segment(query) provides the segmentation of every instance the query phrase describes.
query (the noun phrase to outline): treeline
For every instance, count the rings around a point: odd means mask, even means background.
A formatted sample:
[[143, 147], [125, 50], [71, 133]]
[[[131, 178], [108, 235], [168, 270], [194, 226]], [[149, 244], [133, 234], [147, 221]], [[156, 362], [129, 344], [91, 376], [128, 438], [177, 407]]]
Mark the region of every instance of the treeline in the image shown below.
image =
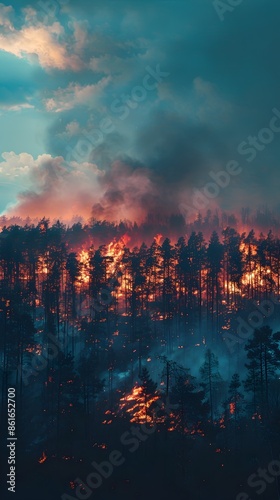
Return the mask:
[[[163, 234], [163, 238], [169, 237], [173, 240], [185, 234], [202, 231], [208, 240], [212, 232], [216, 231], [220, 236], [224, 228], [228, 227], [249, 231], [252, 227], [258, 232], [266, 232], [269, 227], [277, 234], [279, 234], [280, 224], [279, 207], [272, 209], [267, 206], [263, 206], [254, 210], [250, 207], [245, 207], [234, 213], [223, 212], [217, 209], [213, 210], [209, 209], [202, 213], [198, 212], [195, 219], [190, 219], [182, 213], [167, 215], [156, 213], [148, 213], [145, 219], [141, 222], [135, 222], [127, 219], [119, 220], [113, 221], [98, 219], [93, 215], [86, 220], [77, 214], [70, 220], [65, 220], [62, 214], [59, 218], [67, 232], [69, 240], [73, 245], [87, 242], [94, 238], [96, 244], [106, 244], [114, 238], [120, 238], [125, 232], [129, 237], [133, 245], [140, 245], [143, 241], [149, 245], [157, 233]], [[0, 228], [15, 226], [26, 227], [38, 227], [42, 220], [37, 217], [27, 217], [3, 215], [0, 218]], [[47, 219], [48, 225], [52, 226], [57, 223], [57, 219], [53, 220]]]
[[131, 246], [129, 236], [125, 233], [120, 234], [110, 243], [99, 245], [92, 235], [85, 239], [86, 228], [79, 225], [67, 228], [59, 222], [52, 226], [44, 219], [36, 226], [13, 226], [2, 229], [0, 243], [0, 289], [2, 300], [1, 316], [4, 325], [13, 313], [13, 308], [19, 301], [21, 311], [30, 315], [34, 323], [38, 315], [42, 317], [42, 329], [51, 333], [68, 332], [69, 328], [79, 327], [84, 320], [94, 322], [95, 330], [109, 328], [110, 321], [117, 321], [120, 316], [127, 315], [131, 339], [137, 338], [137, 331], [142, 329], [145, 318], [151, 318], [156, 322], [162, 322], [162, 327], [170, 341], [175, 331], [185, 334], [197, 332], [212, 332], [215, 338], [228, 330], [235, 328], [236, 315], [273, 295], [280, 296], [280, 240], [270, 232], [266, 235], [256, 236], [253, 230], [241, 234], [233, 228], [227, 227], [220, 236], [214, 231], [206, 242], [202, 232], [193, 232], [187, 237], [181, 237], [174, 243], [158, 234], [149, 247], [144, 242], [139, 246]]

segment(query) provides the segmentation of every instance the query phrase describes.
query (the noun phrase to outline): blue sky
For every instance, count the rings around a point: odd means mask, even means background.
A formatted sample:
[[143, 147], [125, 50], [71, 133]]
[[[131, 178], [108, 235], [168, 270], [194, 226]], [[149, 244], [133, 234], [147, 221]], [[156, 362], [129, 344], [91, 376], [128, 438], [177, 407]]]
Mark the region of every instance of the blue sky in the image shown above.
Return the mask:
[[231, 185], [220, 193], [210, 206], [231, 210], [241, 206], [271, 203], [278, 205], [279, 179], [279, 139], [278, 135], [248, 163], [248, 156], [238, 153], [238, 145], [268, 126], [273, 115], [272, 108], [280, 108], [278, 47], [280, 39], [278, 26], [280, 7], [278, 0], [247, 0], [221, 14], [211, 0], [166, 1], [88, 0], [72, 1], [44, 0], [30, 3], [24, 1], [0, 4], [0, 117], [1, 138], [0, 145], [0, 211], [11, 214], [70, 218], [75, 215], [115, 218], [143, 218], [148, 210], [170, 213], [176, 212], [181, 202], [192, 198], [194, 189], [202, 189], [210, 179], [209, 172], [223, 171], [228, 161], [235, 159], [242, 165], [242, 174], [232, 180]]

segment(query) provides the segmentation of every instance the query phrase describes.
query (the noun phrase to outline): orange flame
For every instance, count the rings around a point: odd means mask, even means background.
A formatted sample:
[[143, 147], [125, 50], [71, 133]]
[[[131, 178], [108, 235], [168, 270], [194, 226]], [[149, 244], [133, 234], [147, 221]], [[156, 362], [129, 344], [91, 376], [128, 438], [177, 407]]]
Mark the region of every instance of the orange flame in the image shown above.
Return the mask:
[[153, 421], [153, 417], [147, 413], [149, 409], [150, 409], [151, 405], [159, 399], [159, 395], [151, 396], [146, 399], [143, 393], [143, 388], [136, 383], [130, 394], [127, 395], [120, 399], [121, 403], [120, 406], [120, 410], [125, 410], [130, 416], [130, 423], [150, 423]]
[[163, 235], [159, 233], [158, 234], [154, 236], [154, 239], [157, 245], [160, 245], [160, 242], [163, 237]]
[[231, 415], [233, 415], [235, 412], [235, 406], [236, 406], [234, 402], [233, 402], [229, 404], [229, 410]]
[[40, 457], [38, 461], [41, 465], [43, 463], [47, 460], [47, 456], [45, 452], [43, 451], [42, 457]]

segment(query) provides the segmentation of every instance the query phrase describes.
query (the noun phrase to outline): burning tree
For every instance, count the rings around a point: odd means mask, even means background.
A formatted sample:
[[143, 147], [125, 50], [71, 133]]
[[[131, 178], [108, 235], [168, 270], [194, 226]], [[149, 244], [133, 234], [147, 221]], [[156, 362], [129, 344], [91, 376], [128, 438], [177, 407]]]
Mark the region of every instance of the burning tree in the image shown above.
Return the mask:
[[235, 373], [232, 377], [229, 388], [229, 401], [228, 399], [229, 409], [230, 415], [234, 415], [235, 422], [239, 417], [241, 412], [242, 412], [244, 396], [240, 391], [241, 384], [239, 374]]
[[133, 388], [131, 393], [121, 399], [120, 411], [126, 410], [130, 417], [130, 422], [142, 424], [145, 423], [150, 423], [154, 422], [154, 414], [153, 416], [154, 403], [160, 399], [160, 396], [156, 389], [156, 385], [151, 378], [147, 369], [143, 368], [140, 376], [141, 384], [136, 384]]

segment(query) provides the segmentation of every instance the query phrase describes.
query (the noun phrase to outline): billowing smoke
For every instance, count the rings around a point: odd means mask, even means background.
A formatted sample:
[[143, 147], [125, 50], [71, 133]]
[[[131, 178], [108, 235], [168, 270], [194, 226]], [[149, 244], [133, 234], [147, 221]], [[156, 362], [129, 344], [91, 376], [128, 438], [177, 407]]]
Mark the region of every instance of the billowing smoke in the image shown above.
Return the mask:
[[[85, 163], [79, 164], [74, 162], [68, 166], [62, 157], [56, 157], [54, 158], [49, 155], [43, 155], [34, 160], [31, 155], [27, 155], [25, 170], [24, 184], [27, 188], [18, 195], [18, 202], [9, 207], [6, 211], [6, 216], [19, 216], [23, 218], [29, 217], [34, 218], [48, 217], [52, 219], [59, 219], [65, 221], [71, 221], [75, 215], [79, 215], [86, 219], [90, 217], [93, 201], [97, 197], [98, 189], [98, 178], [103, 175], [94, 164]], [[18, 175], [20, 159], [20, 156], [13, 155], [14, 169], [14, 179]], [[7, 163], [9, 164], [10, 158], [7, 158]]]
[[[178, 115], [161, 113], [149, 119], [149, 124], [139, 130], [128, 153], [124, 150], [125, 137], [110, 135], [95, 149], [91, 151], [87, 158], [80, 158], [79, 162], [70, 157], [43, 155], [34, 160], [31, 155], [7, 155], [4, 162], [0, 165], [2, 171], [8, 171], [19, 178], [24, 174], [26, 188], [18, 196], [18, 202], [6, 210], [7, 216], [34, 217], [47, 217], [70, 222], [76, 216], [80, 216], [85, 220], [91, 218], [113, 221], [127, 220], [140, 223], [148, 219], [150, 215], [167, 218], [180, 214], [188, 222], [193, 221], [199, 212], [205, 214], [208, 209], [241, 212], [242, 207], [250, 204], [251, 209], [257, 207], [260, 199], [259, 194], [264, 185], [257, 182], [263, 172], [255, 163], [255, 176], [249, 184], [251, 165], [244, 166], [244, 159], [237, 156], [234, 165], [232, 152], [228, 151], [218, 134], [205, 125], [188, 123]], [[220, 173], [228, 171], [233, 175]], [[271, 189], [272, 199], [275, 193]], [[118, 149], [121, 144], [123, 151]]]
[[[207, 179], [207, 172], [214, 163], [214, 158], [223, 148], [213, 134], [204, 127], [191, 128], [175, 117], [160, 116], [139, 133], [134, 148], [134, 157], [115, 153], [110, 146], [111, 137], [99, 147], [98, 152], [93, 151], [87, 162], [67, 161], [61, 156], [42, 155], [36, 160], [30, 155], [26, 155], [24, 166], [26, 188], [18, 196], [18, 202], [7, 209], [7, 215], [18, 215], [22, 217], [46, 217], [70, 220], [75, 214], [87, 219], [92, 216], [97, 219], [113, 221], [126, 220], [141, 222], [150, 214], [167, 216], [180, 213], [179, 203], [191, 198], [192, 188]], [[13, 163], [15, 172], [15, 176], [19, 176], [23, 161], [20, 155], [6, 157], [5, 169]], [[107, 152], [105, 163], [103, 156]]]

